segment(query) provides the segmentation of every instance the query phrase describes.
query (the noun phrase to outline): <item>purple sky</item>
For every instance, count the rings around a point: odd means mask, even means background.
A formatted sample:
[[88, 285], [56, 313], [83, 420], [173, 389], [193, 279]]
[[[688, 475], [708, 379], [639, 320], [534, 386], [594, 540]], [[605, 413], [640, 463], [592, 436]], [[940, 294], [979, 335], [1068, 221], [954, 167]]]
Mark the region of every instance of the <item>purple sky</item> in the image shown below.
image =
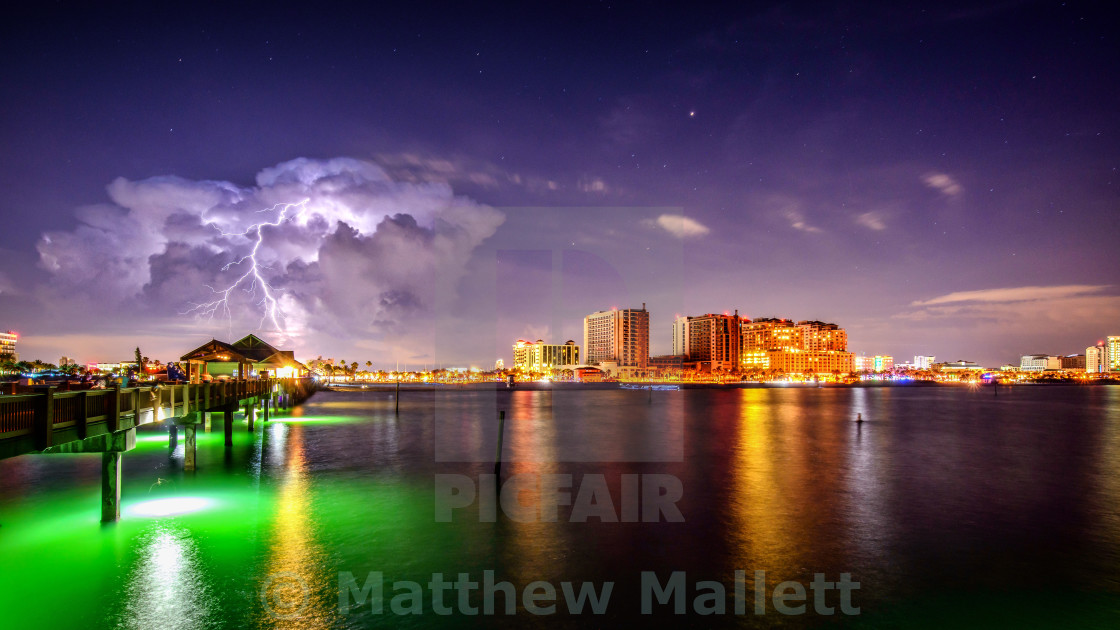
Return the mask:
[[373, 9], [319, 2], [294, 11], [269, 5], [158, 10], [145, 3], [113, 9], [28, 3], [0, 24], [0, 176], [5, 194], [0, 201], [0, 328], [18, 330], [25, 359], [126, 360], [135, 346], [166, 361], [208, 340], [255, 332], [300, 352], [379, 365], [490, 365], [520, 337], [582, 341], [582, 316], [599, 309], [649, 306], [653, 353], [668, 353], [673, 316], [739, 310], [741, 315], [831, 320], [849, 329], [850, 350], [906, 360], [918, 353], [998, 365], [1028, 353], [1078, 353], [1107, 334], [1120, 334], [1120, 201], [1118, 197], [1120, 77], [1114, 22], [1097, 2], [932, 3], [922, 9], [893, 3], [753, 4], [734, 13], [650, 2], [625, 8], [605, 3], [447, 8], [406, 3]]

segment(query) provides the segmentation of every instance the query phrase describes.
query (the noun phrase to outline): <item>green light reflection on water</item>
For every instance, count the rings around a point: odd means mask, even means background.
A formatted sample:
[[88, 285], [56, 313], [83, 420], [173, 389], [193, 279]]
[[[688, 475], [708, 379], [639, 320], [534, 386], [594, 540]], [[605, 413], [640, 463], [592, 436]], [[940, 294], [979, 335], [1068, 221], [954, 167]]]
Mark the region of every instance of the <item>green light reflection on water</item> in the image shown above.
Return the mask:
[[[0, 493], [0, 603], [6, 627], [66, 628], [81, 627], [325, 627], [337, 624], [337, 573], [345, 570], [362, 577], [370, 571], [383, 571], [387, 579], [427, 580], [434, 571], [483, 570], [485, 546], [477, 547], [473, 569], [463, 564], [462, 549], [474, 547], [472, 529], [433, 523], [431, 478], [393, 475], [373, 477], [359, 471], [313, 470], [297, 461], [296, 442], [330, 434], [329, 426], [362, 420], [354, 417], [309, 414], [258, 425], [256, 432], [235, 431], [233, 448], [226, 450], [220, 421], [197, 433], [199, 470], [193, 474], [182, 472], [183, 431], [173, 452], [167, 448], [167, 427], [142, 427], [135, 449], [123, 455], [122, 521], [106, 525], [99, 523], [99, 454], [28, 457], [0, 462], [0, 469], [34, 468], [38, 474], [58, 479], [47, 487], [14, 494]], [[316, 615], [305, 616], [306, 623], [278, 622], [263, 609], [260, 591], [274, 573], [299, 569], [304, 560], [311, 563], [301, 575], [315, 586]], [[359, 625], [394, 625], [391, 617], [358, 620]], [[454, 567], [447, 566], [448, 558], [459, 556]]]

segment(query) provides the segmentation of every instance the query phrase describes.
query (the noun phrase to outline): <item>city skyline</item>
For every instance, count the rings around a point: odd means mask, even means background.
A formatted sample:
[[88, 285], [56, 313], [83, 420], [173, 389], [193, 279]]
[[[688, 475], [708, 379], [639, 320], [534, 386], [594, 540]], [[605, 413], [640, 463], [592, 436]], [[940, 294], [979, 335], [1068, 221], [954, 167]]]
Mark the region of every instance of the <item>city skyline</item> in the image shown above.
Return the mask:
[[5, 89], [0, 248], [0, 328], [17, 330], [24, 357], [114, 361], [137, 345], [163, 358], [203, 340], [258, 332], [307, 354], [369, 358], [383, 365], [485, 364], [509, 354], [513, 339], [578, 340], [586, 313], [648, 303], [652, 355], [670, 354], [672, 322], [681, 315], [724, 312], [836, 322], [848, 330], [850, 350], [871, 355], [927, 355], [997, 366], [1032, 352], [1074, 354], [1116, 332], [1120, 317], [1117, 187], [1115, 43], [1102, 7], [1077, 3], [1017, 2], [920, 8], [869, 3], [806, 7], [766, 3], [724, 12], [665, 6], [557, 5], [515, 9], [455, 7], [429, 12], [399, 6], [377, 10], [238, 6], [218, 14], [76, 6], [21, 6], [4, 27]]

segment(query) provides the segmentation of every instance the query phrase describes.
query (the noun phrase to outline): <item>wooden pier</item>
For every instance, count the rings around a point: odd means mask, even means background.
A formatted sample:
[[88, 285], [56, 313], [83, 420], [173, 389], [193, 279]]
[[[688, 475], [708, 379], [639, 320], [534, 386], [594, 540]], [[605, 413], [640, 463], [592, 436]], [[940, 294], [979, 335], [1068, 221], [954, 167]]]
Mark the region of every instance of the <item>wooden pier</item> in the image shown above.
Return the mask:
[[142, 387], [76, 391], [59, 391], [54, 387], [37, 387], [33, 393], [0, 396], [0, 459], [28, 454], [77, 453], [102, 452], [102, 522], [119, 520], [121, 454], [135, 447], [135, 428], [143, 424], [162, 422], [170, 424], [170, 440], [176, 441], [180, 427], [184, 434], [184, 470], [195, 470], [195, 437], [197, 424], [209, 422], [209, 413], [225, 413], [225, 445], [232, 446], [233, 414], [244, 408], [250, 432], [260, 409], [264, 421], [268, 421], [270, 409], [289, 408], [310, 396], [316, 389], [310, 378], [232, 380], [198, 384], [160, 384]]

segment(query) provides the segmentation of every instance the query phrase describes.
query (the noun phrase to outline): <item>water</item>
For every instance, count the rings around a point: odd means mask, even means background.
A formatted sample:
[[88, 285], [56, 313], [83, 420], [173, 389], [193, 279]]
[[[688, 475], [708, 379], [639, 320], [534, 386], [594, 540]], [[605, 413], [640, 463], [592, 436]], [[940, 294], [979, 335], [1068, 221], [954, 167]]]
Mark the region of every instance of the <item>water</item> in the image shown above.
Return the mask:
[[[1120, 387], [1019, 387], [993, 398], [989, 389], [915, 388], [690, 390], [653, 393], [638, 391], [406, 392], [398, 418], [387, 392], [322, 393], [250, 435], [238, 417], [233, 448], [225, 451], [220, 424], [199, 436], [197, 473], [182, 473], [182, 446], [171, 452], [157, 426], [140, 433], [137, 448], [124, 456], [123, 515], [116, 525], [99, 524], [99, 455], [26, 456], [0, 461], [0, 607], [5, 628], [90, 628], [607, 626], [630, 621], [665, 627], [1115, 627], [1120, 619]], [[569, 522], [574, 509], [560, 505], [555, 522], [482, 521], [478, 504], [452, 511], [452, 522], [436, 522], [435, 476], [492, 474], [498, 408], [508, 410], [502, 477], [533, 481], [571, 473], [576, 493], [602, 476], [615, 517], [622, 520], [628, 475], [668, 475], [680, 480], [680, 522]], [[495, 597], [497, 615], [438, 615], [426, 589], [421, 614], [401, 616], [389, 609], [395, 580], [427, 584], [435, 574], [481, 581], [486, 570], [522, 591], [530, 582], [614, 584], [603, 618], [567, 614], [562, 595], [555, 615], [534, 616], [519, 601], [515, 616], [505, 617], [503, 595]], [[676, 571], [685, 571], [690, 612], [701, 580], [724, 584], [725, 615], [676, 617], [672, 604], [654, 605], [651, 617], [641, 614], [641, 571], [653, 571], [662, 585]], [[773, 606], [773, 587], [785, 580], [810, 585], [817, 572], [834, 582], [845, 572], [861, 585], [850, 597], [859, 615], [843, 615], [835, 590], [824, 600], [834, 615], [819, 614], [810, 591], [804, 615], [783, 615]], [[372, 571], [385, 579], [384, 609], [376, 615], [369, 604], [339, 611], [339, 572], [352, 573], [360, 587]], [[766, 614], [754, 615], [755, 571], [765, 571]], [[745, 615], [734, 615], [735, 570], [745, 571]], [[524, 504], [535, 507], [547, 494], [538, 489], [522, 494]], [[465, 603], [470, 607], [484, 603], [476, 590]], [[461, 611], [453, 590], [445, 603]]]

